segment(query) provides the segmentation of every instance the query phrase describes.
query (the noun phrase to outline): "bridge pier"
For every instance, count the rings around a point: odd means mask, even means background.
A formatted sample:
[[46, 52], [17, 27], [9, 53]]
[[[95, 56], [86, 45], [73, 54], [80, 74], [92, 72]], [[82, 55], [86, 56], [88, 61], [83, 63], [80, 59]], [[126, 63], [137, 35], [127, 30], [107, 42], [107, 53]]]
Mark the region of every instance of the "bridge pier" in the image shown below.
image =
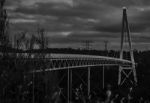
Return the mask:
[[103, 81], [102, 86], [104, 90], [105, 84], [105, 68], [103, 64], [103, 69], [102, 80], [103, 78], [102, 83]]
[[70, 69], [70, 101], [72, 101], [72, 69]]
[[[127, 67], [119, 66], [119, 74], [118, 81], [118, 85], [123, 85], [127, 79], [130, 79], [130, 81], [131, 83], [136, 85], [137, 83], [136, 72], [134, 64], [133, 66], [129, 67]], [[131, 81], [130, 76], [133, 75], [133, 81], [132, 79]], [[124, 74], [124, 78], [123, 76]], [[127, 71], [127, 72], [126, 73], [126, 71]]]
[[68, 88], [67, 93], [67, 103], [71, 103], [69, 102], [72, 101], [72, 69], [69, 69], [68, 67], [68, 82], [67, 80], [68, 84], [66, 85], [68, 85], [67, 90]]
[[91, 87], [91, 69], [92, 68], [88, 67], [88, 97], [90, 97]]
[[69, 96], [70, 92], [70, 83], [69, 85], [70, 81], [69, 83], [70, 79], [70, 76], [69, 78], [70, 74], [69, 72], [70, 72], [68, 68], [68, 80], [66, 81], [68, 82], [67, 86], [68, 84], [67, 89], [68, 89], [67, 92], [67, 102], [70, 103], [70, 99], [69, 97], [70, 95]]
[[35, 103], [35, 85], [34, 87], [35, 83], [35, 72], [33, 72], [32, 77], [32, 103]]

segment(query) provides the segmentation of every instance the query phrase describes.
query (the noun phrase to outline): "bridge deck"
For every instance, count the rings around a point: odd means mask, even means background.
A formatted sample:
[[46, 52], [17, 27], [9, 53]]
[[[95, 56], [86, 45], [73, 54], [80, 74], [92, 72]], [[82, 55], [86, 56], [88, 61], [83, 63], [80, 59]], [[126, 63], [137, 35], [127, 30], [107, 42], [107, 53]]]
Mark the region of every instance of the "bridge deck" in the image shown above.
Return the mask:
[[17, 53], [18, 57], [19, 58], [11, 58], [16, 62], [20, 64], [28, 64], [36, 66], [36, 71], [38, 72], [43, 71], [42, 66], [44, 66], [44, 70], [47, 71], [59, 70], [63, 69], [74, 68], [84, 67], [101, 66], [107, 65], [112, 66], [116, 66], [120, 65], [127, 66], [131, 66], [133, 63], [131, 61], [117, 58], [103, 56], [89, 55], [71, 54], [59, 54], [53, 53], [49, 54], [35, 53], [28, 54], [30, 53]]

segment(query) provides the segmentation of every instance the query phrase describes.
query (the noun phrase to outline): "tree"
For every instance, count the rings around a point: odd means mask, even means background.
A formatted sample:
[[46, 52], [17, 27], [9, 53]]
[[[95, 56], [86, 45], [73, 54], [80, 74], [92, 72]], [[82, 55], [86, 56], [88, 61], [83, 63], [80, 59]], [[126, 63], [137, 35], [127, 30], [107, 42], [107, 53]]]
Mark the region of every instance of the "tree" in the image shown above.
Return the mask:
[[0, 45], [6, 47], [8, 47], [9, 43], [9, 38], [7, 34], [7, 33], [9, 22], [7, 17], [7, 13], [5, 9], [4, 10], [4, 6], [5, 0], [1, 0], [0, 3], [0, 28], [1, 26], [0, 31]]
[[40, 49], [46, 49], [48, 46], [48, 41], [46, 37], [45, 36], [45, 30], [42, 28], [38, 28], [38, 42], [40, 45]]

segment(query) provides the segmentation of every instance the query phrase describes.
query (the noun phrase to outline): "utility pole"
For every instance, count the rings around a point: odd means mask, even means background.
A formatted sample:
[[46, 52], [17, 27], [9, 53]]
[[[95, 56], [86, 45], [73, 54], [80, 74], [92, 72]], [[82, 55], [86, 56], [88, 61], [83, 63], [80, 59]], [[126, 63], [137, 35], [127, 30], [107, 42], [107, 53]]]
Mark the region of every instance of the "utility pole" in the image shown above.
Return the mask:
[[[103, 64], [102, 74], [103, 78], [102, 76], [103, 81], [102, 79], [102, 86], [104, 90], [105, 86], [105, 68]], [[108, 49], [108, 41], [106, 39], [104, 42], [105, 54], [106, 55], [108, 55], [108, 51], [107, 53]]]
[[105, 52], [106, 51], [108, 50], [108, 41], [106, 41], [108, 40], [104, 41]]
[[91, 45], [93, 42], [89, 40], [86, 40], [82, 42], [86, 45], [83, 46], [85, 46], [85, 50], [90, 50], [91, 49]]
[[[91, 87], [91, 67], [88, 66], [88, 72], [87, 76], [88, 76], [87, 80], [88, 82], [88, 86], [87, 91], [88, 97], [90, 97]], [[88, 54], [89, 52], [92, 41], [88, 40], [87, 40], [83, 43], [85, 43], [85, 49], [88, 50]]]

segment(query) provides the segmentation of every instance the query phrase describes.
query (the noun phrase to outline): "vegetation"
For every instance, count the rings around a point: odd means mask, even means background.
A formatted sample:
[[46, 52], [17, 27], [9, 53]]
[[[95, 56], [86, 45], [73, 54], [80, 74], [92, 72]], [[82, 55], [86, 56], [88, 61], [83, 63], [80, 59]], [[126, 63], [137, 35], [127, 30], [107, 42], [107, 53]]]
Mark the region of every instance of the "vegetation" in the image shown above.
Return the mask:
[[[0, 93], [1, 91], [0, 97], [4, 99], [1, 99], [1, 102], [6, 103], [12, 102], [16, 103], [24, 102], [29, 103], [33, 102], [33, 95], [36, 95], [34, 99], [35, 99], [35, 101], [43, 102], [48, 99], [53, 99], [51, 98], [56, 89], [58, 92], [58, 88], [56, 88], [57, 80], [62, 74], [61, 72], [59, 73], [51, 73], [47, 73], [45, 72], [34, 75], [29, 73], [29, 71], [38, 68], [36, 67], [41, 67], [45, 70], [44, 64], [46, 62], [38, 61], [35, 66], [34, 63], [29, 61], [19, 62], [19, 58], [13, 55], [8, 55], [6, 56], [1, 56], [0, 63], [0, 68], [1, 66], [0, 73]], [[150, 90], [149, 76], [150, 72], [149, 67], [150, 69], [150, 51], [138, 51], [134, 50], [135, 59], [136, 63], [138, 63], [137, 67], [136, 67], [138, 79], [137, 94], [137, 95], [141, 95], [142, 92], [145, 97], [149, 97], [150, 95], [148, 90]], [[51, 49], [53, 48], [49, 49], [42, 50], [43, 54], [51, 52], [63, 53], [86, 54], [87, 54], [87, 52], [91, 55], [102, 55], [102, 54], [110, 56], [114, 56], [118, 57], [119, 53], [118, 51], [112, 51], [114, 50], [108, 51], [102, 51], [94, 50], [86, 51], [88, 50], [68, 49], [69, 48], [63, 49]], [[15, 52], [25, 52], [22, 50], [21, 50], [9, 48], [6, 50]], [[27, 51], [31, 53], [36, 52], [40, 52], [41, 54], [41, 50], [29, 50]], [[67, 89], [66, 85], [63, 85], [64, 89]], [[112, 75], [112, 72], [105, 75]], [[35, 86], [33, 89], [33, 82]], [[112, 79], [111, 81], [116, 81]], [[34, 94], [33, 94], [33, 90], [34, 90]], [[43, 99], [43, 98], [47, 98], [47, 99]], [[77, 84], [80, 85], [80, 84], [81, 83]]]
[[[8, 21], [6, 11], [3, 7], [4, 3], [5, 0], [1, 0], [0, 3], [0, 38], [0, 102], [3, 103], [45, 103], [50, 102], [54, 103], [54, 101], [58, 100], [60, 94], [61, 88], [60, 90], [59, 86], [62, 86], [65, 91], [67, 89], [67, 85], [65, 85], [64, 80], [62, 84], [58, 85], [58, 81], [59, 77], [66, 73], [66, 71], [62, 72], [46, 72], [44, 71], [46, 67], [45, 65], [47, 65], [45, 61], [41, 60], [32, 61], [28, 61], [23, 57], [26, 55], [19, 55], [16, 53], [28, 53], [27, 57], [30, 58], [32, 53], [39, 53], [36, 56], [44, 57], [47, 53], [53, 53], [76, 54], [82, 54], [95, 55], [115, 57], [118, 58], [119, 56], [119, 51], [109, 50], [104, 51], [96, 50], [73, 49], [71, 48], [48, 48], [48, 41], [46, 38], [45, 34], [45, 30], [42, 28], [38, 28], [37, 33], [33, 34], [30, 34], [26, 32], [22, 32], [18, 34], [14, 37], [14, 39], [13, 43], [10, 43], [8, 35]], [[149, 80], [150, 76], [150, 51], [140, 51], [134, 50], [134, 54], [136, 63], [138, 64], [136, 68], [137, 72], [138, 80], [138, 87], [137, 85], [136, 90], [135, 96], [138, 97], [142, 95], [145, 99], [150, 97], [150, 84]], [[39, 68], [43, 70], [43, 72], [39, 73], [33, 73], [32, 70]], [[83, 98], [86, 91], [82, 92], [82, 96], [78, 93], [80, 96], [80, 98]], [[107, 75], [111, 76], [113, 72], [108, 72], [108, 74]], [[93, 78], [95, 78], [98, 73], [97, 70], [96, 72]], [[126, 52], [123, 54], [126, 56], [130, 53]], [[77, 82], [76, 86], [80, 86], [80, 82]], [[112, 78], [108, 81], [116, 81]], [[98, 84], [93, 83], [94, 87]], [[84, 100], [82, 101], [85, 101], [85, 97]], [[127, 59], [129, 59], [128, 56]], [[106, 79], [107, 81], [107, 76]], [[74, 80], [77, 78], [73, 79]]]

